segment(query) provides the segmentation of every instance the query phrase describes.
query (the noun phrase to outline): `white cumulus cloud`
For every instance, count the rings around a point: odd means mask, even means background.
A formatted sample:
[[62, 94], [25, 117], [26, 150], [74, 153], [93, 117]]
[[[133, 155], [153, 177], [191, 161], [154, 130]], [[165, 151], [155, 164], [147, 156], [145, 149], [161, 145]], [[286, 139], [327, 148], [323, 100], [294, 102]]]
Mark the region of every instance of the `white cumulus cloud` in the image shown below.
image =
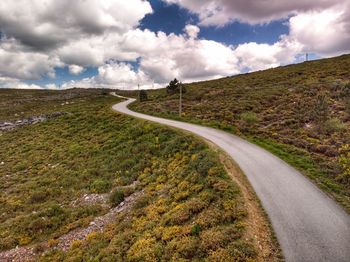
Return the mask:
[[27, 84], [23, 82], [20, 81], [20, 80], [8, 77], [1, 77], [0, 75], [0, 88], [8, 88], [15, 89], [13, 88], [20, 89], [42, 89], [42, 87], [34, 84]]
[[76, 65], [72, 64], [74, 65], [69, 65], [69, 67], [68, 68], [70, 73], [74, 75], [78, 75], [82, 73], [84, 71], [84, 67]]
[[312, 11], [298, 14], [290, 18], [289, 25], [290, 23], [290, 31], [289, 38], [298, 42], [304, 47], [304, 51], [316, 53], [323, 55], [336, 55], [350, 52], [350, 5], [347, 10], [345, 5], [320, 11]]
[[[294, 62], [296, 57], [303, 52], [315, 53], [321, 56], [330, 56], [350, 52], [350, 0], [301, 0], [297, 1], [281, 0], [162, 0], [170, 4], [176, 4], [199, 16], [199, 24], [187, 24], [180, 34], [157, 32], [139, 28], [140, 21], [148, 14], [153, 12], [149, 1], [141, 0], [57, 0], [0, 0], [0, 87], [40, 88], [38, 86], [24, 84], [25, 80], [39, 79], [46, 76], [55, 78], [55, 68], [67, 66], [71, 75], [79, 75], [88, 67], [98, 68], [98, 74], [78, 81], [71, 81], [62, 85], [63, 88], [78, 86], [82, 87], [137, 88], [138, 83], [143, 88], [161, 87], [175, 77], [184, 82], [204, 80], [232, 75], [237, 73], [264, 69]], [[200, 29], [206, 26], [221, 26], [237, 21], [254, 25], [274, 21], [282, 18], [289, 27], [289, 32], [273, 44], [249, 42], [233, 46], [199, 37]], [[58, 88], [53, 83], [42, 88]]]

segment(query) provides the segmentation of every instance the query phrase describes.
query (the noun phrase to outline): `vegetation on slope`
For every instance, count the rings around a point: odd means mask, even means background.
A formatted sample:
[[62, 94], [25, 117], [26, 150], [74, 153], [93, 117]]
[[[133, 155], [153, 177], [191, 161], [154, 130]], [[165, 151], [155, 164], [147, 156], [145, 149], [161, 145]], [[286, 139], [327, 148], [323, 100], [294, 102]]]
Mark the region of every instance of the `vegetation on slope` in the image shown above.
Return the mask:
[[[112, 191], [111, 200], [114, 206], [122, 202], [125, 192], [118, 190], [121, 186], [129, 185], [138, 180], [136, 190], [144, 192], [130, 212], [120, 213], [112, 224], [103, 231], [90, 233], [85, 241], [75, 241], [68, 252], [53, 250], [40, 258], [44, 261], [159, 261], [214, 260], [221, 261], [244, 261], [255, 258], [257, 254], [251, 240], [244, 237], [246, 211], [240, 190], [223, 169], [216, 155], [204, 144], [191, 136], [178, 133], [170, 129], [111, 112], [110, 107], [118, 99], [103, 94], [98, 90], [89, 91], [89, 96], [78, 90], [59, 93], [30, 91], [1, 90], [1, 106], [8, 108], [14, 104], [19, 106], [1, 114], [1, 118], [11, 118], [26, 108], [23, 104], [15, 102], [25, 97], [30, 101], [30, 112], [41, 114], [50, 111], [65, 111], [66, 115], [41, 123], [23, 127], [0, 135], [0, 193], [0, 250], [11, 249], [18, 245], [37, 244], [40, 252], [40, 243], [47, 242], [53, 248], [58, 237], [77, 228], [86, 227], [95, 217], [107, 213], [109, 209], [99, 204], [78, 206], [72, 206], [72, 202], [87, 193], [106, 193]], [[64, 97], [69, 92], [75, 93], [74, 97]], [[51, 99], [53, 95], [60, 99]]]
[[[186, 88], [187, 92], [183, 96], [183, 112], [182, 120], [198, 123], [220, 128], [242, 136], [266, 148], [294, 166], [311, 178], [323, 189], [339, 201], [346, 209], [350, 211], [350, 182], [349, 167], [350, 121], [350, 55], [345, 55], [340, 57], [309, 62], [247, 74], [210, 81], [188, 84]], [[178, 118], [178, 94], [169, 95], [165, 90], [150, 91], [147, 102], [133, 104], [132, 108], [139, 111], [164, 117]]]

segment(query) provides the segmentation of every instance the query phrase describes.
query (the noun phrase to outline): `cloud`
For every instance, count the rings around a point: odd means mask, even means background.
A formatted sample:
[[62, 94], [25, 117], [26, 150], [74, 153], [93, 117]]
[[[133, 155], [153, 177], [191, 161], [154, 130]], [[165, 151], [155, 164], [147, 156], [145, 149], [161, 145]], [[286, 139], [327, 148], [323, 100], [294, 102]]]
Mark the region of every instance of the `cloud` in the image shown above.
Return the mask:
[[[284, 0], [266, 0], [262, 1], [244, 0], [162, 0], [170, 4], [177, 4], [198, 15], [199, 25], [187, 24], [181, 34], [158, 32], [152, 32], [146, 29], [142, 30], [137, 27], [141, 19], [153, 11], [148, 1], [138, 0], [79, 0], [73, 1], [35, 0], [31, 1], [21, 0], [16, 1], [2, 0], [0, 4], [0, 70], [1, 86], [14, 86], [31, 88], [22, 81], [39, 79], [45, 76], [55, 78], [55, 68], [67, 66], [71, 75], [79, 75], [88, 67], [98, 68], [98, 75], [62, 84], [63, 88], [78, 86], [83, 87], [136, 88], [140, 82], [142, 88], [149, 88], [163, 86], [175, 77], [185, 82], [204, 80], [232, 75], [243, 72], [265, 69], [294, 62], [297, 55], [303, 52], [310, 52], [325, 56], [350, 52], [350, 12], [349, 1], [343, 0], [294, 1]], [[221, 26], [234, 21], [238, 21], [251, 24], [266, 23], [281, 18], [286, 19], [290, 30], [288, 34], [283, 36], [273, 44], [249, 42], [233, 46], [211, 40], [198, 38], [200, 27], [212, 25]], [[54, 84], [48, 84], [44, 88], [57, 88]]]
[[313, 52], [324, 56], [337, 55], [350, 52], [350, 4], [347, 6], [341, 6], [319, 11], [312, 11], [298, 14], [290, 18], [289, 24], [290, 28], [289, 38], [300, 43], [302, 45], [305, 52]]
[[295, 56], [302, 51], [302, 47], [299, 43], [295, 41], [291, 41], [284, 35], [279, 41], [272, 45], [266, 44], [258, 44], [254, 42], [249, 43], [241, 44], [235, 49], [234, 54], [237, 58], [239, 67], [241, 71], [253, 71], [276, 67], [282, 65], [286, 64], [291, 63], [295, 60]]
[[313, 1], [305, 0], [292, 1], [288, 0], [266, 0], [262, 1], [252, 0], [162, 0], [169, 4], [176, 4], [198, 15], [200, 20], [200, 24], [206, 26], [212, 25], [217, 26], [221, 26], [234, 21], [238, 21], [252, 24], [267, 23], [279, 19], [286, 18], [291, 15], [300, 12], [315, 10], [315, 11], [324, 9], [335, 5], [339, 3], [343, 3], [348, 0], [317, 0]]
[[[170, 4], [176, 4], [198, 15], [199, 19], [199, 25], [204, 26], [221, 26], [234, 21], [238, 21], [248, 23], [253, 25], [261, 23], [267, 23], [279, 19], [288, 19], [289, 33], [287, 36], [280, 36], [285, 40], [279, 41], [272, 45], [249, 43], [239, 45], [235, 52], [241, 61], [245, 55], [249, 58], [243, 64], [251, 64], [250, 68], [261, 68], [283, 64], [287, 61], [292, 62], [291, 58], [290, 51], [308, 52], [315, 53], [322, 57], [325, 56], [332, 56], [350, 52], [350, 1], [346, 0], [319, 0], [315, 1], [301, 0], [297, 1], [281, 0], [266, 0], [262, 1], [250, 0], [162, 0]], [[285, 52], [289, 54], [288, 59], [284, 59], [273, 55], [281, 52], [281, 48], [286, 48]], [[254, 61], [258, 62], [254, 66], [252, 63]], [[266, 53], [260, 53], [259, 50]]]
[[134, 71], [130, 64], [122, 63], [112, 63], [104, 65], [98, 68], [98, 76], [96, 79], [98, 83], [105, 85], [123, 85], [128, 86], [137, 85], [141, 82], [143, 82], [147, 80], [143, 72], [138, 70], [138, 72]]
[[200, 31], [200, 28], [197, 26], [189, 24], [188, 26], [187, 24], [184, 30], [189, 37], [194, 39], [197, 38], [198, 35]]
[[116, 1], [114, 0], [78, 0], [74, 1], [68, 0], [48, 0], [44, 1], [40, 0], [33, 0], [29, 1], [25, 0], [2, 0], [0, 3], [0, 25], [1, 31], [9, 37], [13, 37], [26, 45], [38, 50], [50, 49], [55, 48], [74, 39], [79, 39], [83, 36], [100, 35], [104, 33], [108, 30], [117, 33], [124, 33], [137, 26], [139, 21], [147, 14], [151, 13], [152, 9], [149, 2], [141, 0]]
[[123, 89], [137, 89], [139, 84], [141, 88], [151, 89], [149, 88], [158, 88], [161, 86], [159, 84], [155, 83], [141, 70], [136, 70], [129, 64], [116, 62], [112, 62], [101, 66], [98, 69], [98, 75], [93, 77], [83, 79], [79, 81], [70, 81], [62, 85], [63, 89], [75, 87], [92, 88], [98, 87], [100, 88]]
[[76, 65], [69, 65], [68, 69], [69, 69], [70, 74], [74, 75], [78, 75], [82, 73], [84, 71], [84, 67], [83, 67]]
[[130, 61], [135, 59], [139, 56], [134, 53], [122, 52], [117, 45], [124, 35], [138, 26], [140, 20], [147, 14], [152, 12], [150, 2], [142, 0], [106, 0], [102, 1], [96, 0], [79, 0], [75, 1], [65, 0], [56, 1], [52, 0], [35, 0], [31, 1], [21, 0], [16, 1], [8, 0], [1, 0], [0, 5], [0, 77], [9, 77], [24, 80], [32, 80], [39, 79], [46, 75], [55, 78], [55, 67], [62, 67], [66, 64], [72, 74], [80, 74], [85, 66], [100, 66], [110, 59]]
[[42, 89], [42, 87], [34, 84], [28, 84], [24, 83], [17, 79], [6, 77], [1, 77], [0, 75], [0, 88], [23, 89]]
[[[65, 64], [75, 64], [83, 67], [90, 66], [95, 66], [97, 67], [103, 65], [107, 61], [112, 59], [122, 61], [135, 61], [139, 56], [132, 47], [134, 44], [132, 39], [126, 43], [126, 38], [136, 30], [130, 30], [123, 35], [108, 32], [102, 35], [96, 36], [92, 36], [73, 41], [57, 49], [55, 52]], [[138, 35], [134, 41], [140, 41]], [[147, 45], [146, 42], [142, 43]]]
[[53, 78], [55, 76], [55, 72], [54, 68], [62, 66], [62, 64], [59, 59], [55, 56], [51, 56], [43, 53], [37, 53], [32, 51], [19, 43], [14, 39], [3, 39], [0, 43], [0, 76], [7, 77], [22, 79], [39, 79], [46, 75], [47, 75]]
[[[236, 63], [233, 47], [224, 44], [209, 40], [193, 39], [197, 35], [192, 32], [198, 32], [197, 28], [193, 26], [191, 28], [187, 26], [184, 35], [179, 35], [171, 34], [167, 35], [162, 32], [154, 33], [147, 31], [136, 30], [128, 35], [124, 44], [140, 55], [140, 67], [147, 75], [158, 83], [165, 83], [175, 77], [187, 81], [201, 80], [224, 76], [239, 72]], [[190, 37], [189, 35], [189, 29], [192, 29]], [[128, 45], [129, 41], [131, 41], [132, 45]]]

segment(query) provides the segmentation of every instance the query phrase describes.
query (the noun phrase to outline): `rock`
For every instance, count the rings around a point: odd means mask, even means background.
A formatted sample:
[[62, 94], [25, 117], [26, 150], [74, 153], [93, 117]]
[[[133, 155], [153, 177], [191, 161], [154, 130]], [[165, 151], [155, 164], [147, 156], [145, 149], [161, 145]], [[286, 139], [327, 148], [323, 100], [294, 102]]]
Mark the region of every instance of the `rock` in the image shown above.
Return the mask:
[[46, 115], [35, 116], [29, 117], [25, 119], [18, 120], [14, 122], [0, 122], [0, 131], [8, 131], [20, 126], [26, 125], [33, 124], [46, 121], [53, 118], [66, 114], [65, 112], [56, 112]]

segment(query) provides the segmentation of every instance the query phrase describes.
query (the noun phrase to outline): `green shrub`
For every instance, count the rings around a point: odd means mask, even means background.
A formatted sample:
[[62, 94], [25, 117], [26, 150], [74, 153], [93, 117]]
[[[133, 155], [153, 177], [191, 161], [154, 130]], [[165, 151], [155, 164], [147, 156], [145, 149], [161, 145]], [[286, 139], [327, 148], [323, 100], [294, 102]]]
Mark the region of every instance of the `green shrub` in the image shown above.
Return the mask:
[[48, 221], [43, 218], [38, 218], [30, 222], [30, 223], [27, 228], [27, 231], [33, 233], [31, 232], [41, 231], [45, 230], [49, 223]]
[[348, 100], [346, 100], [345, 103], [345, 110], [350, 116], [350, 99]]
[[326, 93], [322, 93], [317, 96], [313, 107], [312, 116], [315, 122], [318, 123], [322, 123], [326, 121], [329, 115], [330, 111], [328, 99]]
[[115, 207], [119, 205], [120, 203], [124, 201], [124, 196], [125, 198], [124, 191], [121, 189], [115, 189], [111, 194], [109, 199], [112, 206]]
[[341, 96], [345, 98], [349, 98], [350, 96], [350, 83], [346, 83], [348, 84], [345, 84], [341, 91]]
[[205, 249], [208, 250], [213, 250], [218, 249], [218, 248], [227, 246], [228, 244], [241, 237], [239, 230], [232, 226], [221, 226], [219, 227], [214, 227], [204, 231], [201, 234], [201, 242]]
[[236, 242], [229, 246], [229, 251], [231, 254], [232, 255], [237, 258], [237, 261], [245, 261], [250, 258], [255, 258], [257, 254], [253, 246], [252, 245], [245, 242], [243, 242], [239, 240], [239, 241]]
[[30, 200], [29, 198], [30, 203], [38, 203], [43, 202], [47, 199], [48, 195], [49, 194], [45, 191], [37, 191], [33, 193], [30, 197]]
[[342, 169], [342, 173], [337, 177], [337, 181], [338, 180], [349, 186], [350, 184], [350, 146], [348, 143], [341, 148], [341, 154], [339, 159], [339, 163]]
[[109, 181], [105, 180], [97, 179], [92, 183], [90, 187], [90, 191], [94, 193], [105, 193], [109, 191], [111, 187], [111, 183]]
[[150, 196], [146, 195], [142, 195], [144, 196], [139, 197], [134, 204], [134, 208], [136, 209], [140, 209], [146, 207], [151, 201], [151, 200]]
[[340, 132], [344, 130], [345, 130], [346, 126], [345, 125], [342, 121], [337, 118], [332, 118], [328, 120], [324, 123], [324, 126], [325, 130], [328, 134], [336, 132]]
[[148, 96], [146, 90], [140, 90], [139, 95], [139, 101], [141, 102], [146, 101], [148, 100]]
[[241, 121], [245, 124], [248, 125], [252, 125], [258, 122], [259, 119], [258, 119], [257, 115], [253, 112], [245, 112], [240, 115], [240, 117]]
[[169, 250], [171, 254], [176, 254], [182, 258], [189, 259], [200, 256], [202, 251], [201, 249], [200, 242], [198, 238], [193, 236], [184, 236], [184, 237], [173, 239], [168, 245]]
[[56, 204], [53, 204], [49, 206], [45, 213], [48, 217], [53, 217], [58, 216], [64, 214], [64, 210], [60, 205]]
[[201, 230], [201, 226], [197, 224], [195, 224], [191, 229], [192, 236], [193, 235], [198, 236], [200, 234]]

